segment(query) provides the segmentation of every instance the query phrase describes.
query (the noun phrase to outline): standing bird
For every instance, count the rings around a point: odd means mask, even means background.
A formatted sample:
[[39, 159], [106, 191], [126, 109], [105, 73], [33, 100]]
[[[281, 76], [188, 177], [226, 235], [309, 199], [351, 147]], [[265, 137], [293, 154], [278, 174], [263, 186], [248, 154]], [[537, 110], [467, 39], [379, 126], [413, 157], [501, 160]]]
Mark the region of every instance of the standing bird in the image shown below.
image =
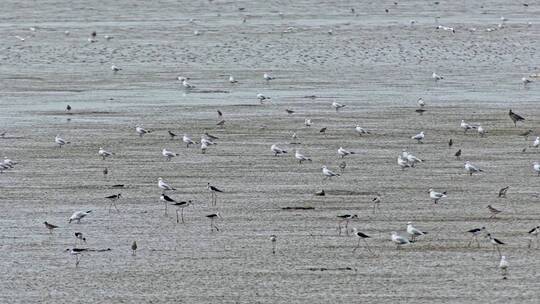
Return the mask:
[[409, 222], [408, 221], [406, 230], [409, 235], [411, 235], [411, 239], [410, 242], [414, 242], [416, 238], [416, 237], [421, 236], [427, 234], [427, 233], [420, 230], [416, 228], [412, 225], [412, 222]]
[[117, 211], [118, 213], [119, 211], [119, 210], [116, 205], [116, 201], [120, 199], [121, 197], [121, 193], [119, 193], [117, 194], [104, 197], [110, 201], [109, 212], [109, 214], [113, 205]]
[[425, 105], [425, 103], [423, 99], [421, 98], [420, 97], [417, 101], [418, 104], [422, 109]]
[[182, 139], [188, 149], [191, 144], [196, 144], [196, 142], [195, 142], [189, 137], [185, 134], [184, 134]]
[[319, 132], [320, 133], [326, 134], [325, 133], [327, 129], [327, 127], [324, 127], [320, 129]]
[[276, 248], [277, 236], [275, 235], [271, 235], [270, 238], [270, 240], [272, 244], [272, 254], [275, 254], [276, 252]]
[[460, 148], [454, 155], [456, 158], [457, 159], [459, 160], [462, 153], [462, 151]]
[[428, 191], [431, 199], [433, 200], [436, 205], [440, 199], [445, 198], [447, 197], [446, 192], [442, 192], [442, 193], [437, 192], [432, 189], [429, 189]]
[[103, 172], [103, 175], [106, 176], [107, 176], [108, 172], [108, 168], [105, 167], [102, 172]]
[[264, 80], [267, 82], [271, 81], [269, 80], [273, 80], [276, 78], [267, 73], [264, 73], [263, 76]]
[[180, 154], [169, 151], [165, 148], [162, 150], [162, 154], [166, 159], [168, 161], [172, 160], [170, 159], [172, 158], [179, 155]]
[[538, 135], [533, 142], [532, 147], [537, 148], [540, 146], [540, 138]]
[[183, 224], [184, 222], [184, 208], [189, 206], [193, 203], [192, 202], [191, 200], [187, 200], [189, 201], [176, 202], [171, 205], [173, 205], [177, 207], [176, 214], [176, 222], [179, 223], [179, 216], [178, 212], [180, 209], [181, 213], [181, 220]]
[[111, 67], [111, 70], [115, 73], [123, 69], [121, 68], [120, 68], [117, 66], [113, 64]]
[[411, 139], [413, 139], [417, 140], [417, 143], [423, 143], [423, 139], [425, 138], [425, 134], [424, 131], [421, 131], [421, 132], [411, 137]]
[[231, 74], [229, 77], [229, 83], [234, 84], [238, 82], [239, 81], [235, 80], [235, 79]]
[[168, 133], [170, 137], [171, 140], [173, 140], [177, 135], [169, 130]]
[[356, 153], [352, 151], [349, 151], [341, 147], [340, 147], [337, 152], [340, 157], [343, 158], [348, 155], [351, 155]]
[[298, 148], [295, 152], [295, 158], [299, 161], [300, 165], [303, 161], [310, 161], [311, 163], [312, 159], [308, 157], [307, 157], [299, 152]]
[[151, 131], [145, 129], [139, 126], [136, 126], [136, 133], [141, 137], [143, 137], [144, 134], [151, 133]]
[[528, 136], [530, 136], [533, 132], [534, 131], [530, 129], [526, 131], [519, 134], [519, 136], [525, 137], [524, 138], [527, 142], [528, 138]]
[[158, 179], [158, 187], [163, 190], [163, 194], [166, 191], [172, 191], [177, 190], [165, 182], [163, 180], [160, 176]]
[[73, 249], [68, 249], [66, 250], [70, 251], [70, 255], [74, 256], [75, 258], [75, 264], [76, 268], [77, 268], [80, 262], [80, 257], [83, 251], [84, 252], [88, 250], [89, 249], [83, 248], [71, 248]]
[[102, 158], [102, 160], [105, 160], [106, 158], [111, 156], [115, 154], [115, 153], [110, 152], [105, 150], [101, 147], [100, 146], [98, 153]]
[[212, 205], [216, 205], [217, 203], [217, 193], [223, 193], [223, 191], [214, 186], [210, 185], [210, 183], [207, 184], [207, 189], [210, 191], [211, 195], [211, 203]]
[[490, 218], [495, 218], [497, 214], [501, 213], [502, 211], [495, 208], [490, 205], [487, 205], [487, 209], [489, 210], [491, 214]]
[[471, 125], [467, 123], [463, 120], [462, 119], [460, 126], [464, 131], [465, 134], [468, 130], [472, 129], [474, 129], [477, 127], [472, 125]]
[[533, 162], [533, 170], [537, 172], [538, 174], [539, 177], [540, 175], [540, 164], [537, 162]]
[[398, 155], [397, 162], [397, 163], [401, 168], [403, 170], [408, 167], [411, 167], [411, 165], [408, 161], [408, 160], [403, 158], [402, 155]]
[[86, 238], [84, 237], [82, 232], [75, 232], [74, 235], [77, 240], [77, 242], [82, 243], [80, 244], [85, 244], [86, 242]]
[[506, 186], [506, 187], [500, 189], [498, 195], [499, 198], [506, 198], [506, 195], [508, 190], [510, 186]]
[[522, 121], [523, 121], [526, 119], [521, 116], [515, 113], [510, 109], [509, 112], [509, 116], [510, 118], [513, 122], [516, 127], [517, 127], [517, 122]]
[[339, 165], [338, 167], [340, 168], [340, 172], [344, 172], [345, 168], [346, 170], [347, 165], [345, 161], [342, 161]]
[[76, 220], [78, 224], [80, 223], [81, 219], [82, 219], [88, 215], [93, 211], [91, 210], [87, 210], [89, 211], [78, 211], [73, 213], [69, 220], [69, 224], [70, 223], [75, 220]]
[[277, 156], [283, 154], [288, 153], [287, 150], [285, 150], [281, 148], [274, 144], [271, 146], [271, 150], [274, 154], [274, 156]]
[[480, 137], [484, 137], [487, 132], [488, 134], [488, 131], [484, 129], [480, 124], [477, 128], [477, 131]]
[[330, 179], [335, 176], [340, 176], [340, 174], [335, 173], [327, 168], [327, 166], [323, 166], [322, 168], [322, 172], [325, 177], [322, 179], [325, 180], [329, 178], [331, 178]]
[[218, 118], [218, 119], [222, 119], [223, 115], [223, 113], [219, 110], [217, 110]]
[[355, 214], [353, 215], [349, 214], [345, 214], [343, 215], [338, 215], [337, 217], [339, 218], [338, 225], [338, 229], [339, 235], [341, 235], [342, 229], [342, 223], [345, 223], [346, 234], [349, 235], [348, 225], [351, 220], [359, 218], [357, 217], [359, 216]]
[[332, 104], [332, 107], [334, 107], [337, 113], [339, 110], [340, 109], [346, 107], [346, 105], [342, 104], [339, 103], [334, 101]]
[[355, 128], [355, 131], [360, 135], [366, 134], [370, 134], [370, 132], [363, 128], [359, 125], [357, 124]]
[[530, 235], [528, 246], [528, 248], [532, 248], [533, 238], [536, 240], [536, 245], [538, 248], [539, 239], [538, 241], [538, 236], [540, 233], [540, 226], [537, 226], [533, 228], [527, 233]]
[[47, 229], [48, 229], [50, 234], [52, 234], [54, 229], [59, 228], [60, 227], [52, 224], [51, 224], [46, 221], [44, 222], [43, 223]]
[[467, 171], [471, 177], [473, 174], [474, 173], [479, 172], [483, 172], [483, 170], [475, 166], [468, 161], [466, 161], [464, 167], [465, 171]]
[[353, 250], [354, 253], [360, 246], [360, 242], [363, 241], [364, 241], [366, 249], [368, 250], [368, 252], [372, 253], [366, 240], [366, 239], [370, 238], [370, 236], [365, 234], [364, 233], [357, 230], [357, 228], [353, 228], [353, 234], [357, 236], [358, 237], [358, 241], [357, 245]]
[[170, 197], [163, 193], [162, 193], [160, 197], [160, 202], [161, 200], [164, 204], [164, 212], [166, 216], [167, 214], [167, 205], [170, 203], [176, 203], [176, 201]]
[[138, 248], [136, 240], [135, 242], [134, 240], [131, 246], [132, 254], [132, 256], [135, 256], [136, 255], [136, 251]]
[[492, 244], [499, 254], [500, 257], [501, 255], [501, 253], [499, 247], [501, 245], [505, 245], [505, 243], [497, 239], [492, 237], [490, 233], [489, 233], [485, 236], [488, 238], [489, 238], [491, 244]]
[[55, 138], [55, 142], [58, 146], [60, 149], [63, 145], [70, 144], [70, 142], [69, 141], [65, 141], [64, 139], [59, 136], [61, 135], [57, 135]]
[[444, 77], [439, 75], [434, 72], [432, 74], [432, 78], [436, 81], [438, 81], [444, 79]]
[[451, 138], [448, 142], [448, 147], [451, 148], [453, 144], [453, 140]]
[[[304, 125], [307, 127], [311, 127], [313, 123], [311, 119], [306, 118], [304, 122]], [[324, 133], [323, 131], [322, 133]]]
[[501, 269], [503, 277], [503, 279], [507, 279], [508, 271], [509, 264], [506, 259], [506, 256], [501, 256], [500, 262], [499, 264], [499, 268]]
[[262, 105], [264, 101], [269, 100], [270, 102], [271, 98], [272, 97], [267, 96], [263, 95], [265, 94], [259, 93], [257, 94], [257, 98]]
[[401, 246], [410, 244], [409, 240], [397, 234], [397, 232], [393, 231], [391, 234], [391, 240], [398, 246], [395, 248], [400, 249]]
[[71, 111], [72, 107], [68, 104], [66, 107], [66, 111], [69, 112]]
[[216, 231], [219, 231], [219, 229], [217, 225], [215, 225], [214, 221], [218, 218], [222, 218], [219, 213], [220, 212], [215, 212], [217, 213], [210, 214], [205, 216], [211, 220], [210, 224], [211, 230], [212, 233], [214, 229], [214, 227]]
[[478, 236], [482, 234], [486, 229], [485, 227], [480, 227], [482, 228], [476, 228], [466, 231], [472, 235], [472, 237], [470, 241], [469, 240], [467, 247], [471, 247], [470, 246], [473, 240], [476, 241], [478, 248], [480, 248], [480, 244], [478, 240]]

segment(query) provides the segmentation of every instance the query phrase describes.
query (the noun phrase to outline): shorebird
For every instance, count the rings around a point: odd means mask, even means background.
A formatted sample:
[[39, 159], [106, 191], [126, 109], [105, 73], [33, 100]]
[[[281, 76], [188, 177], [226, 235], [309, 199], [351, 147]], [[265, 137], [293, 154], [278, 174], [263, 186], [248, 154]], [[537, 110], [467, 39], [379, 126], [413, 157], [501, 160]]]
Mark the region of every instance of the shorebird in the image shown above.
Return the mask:
[[281, 148], [274, 144], [271, 146], [271, 150], [274, 154], [274, 156], [277, 156], [283, 154], [288, 153], [287, 151]]
[[505, 187], [500, 189], [498, 193], [498, 197], [501, 198], [506, 198], [506, 196], [507, 192], [510, 187], [511, 186], [507, 186]]
[[88, 250], [89, 249], [83, 248], [74, 248], [70, 249], [66, 249], [71, 253], [69, 254], [75, 257], [75, 264], [76, 268], [77, 268], [80, 262], [80, 257], [83, 251], [84, 252]]
[[339, 218], [338, 223], [338, 229], [339, 235], [341, 235], [342, 229], [342, 223], [345, 223], [346, 234], [349, 235], [349, 233], [348, 226], [350, 221], [354, 219], [356, 219], [359, 217], [355, 214], [353, 215], [349, 214], [346, 214], [342, 215], [338, 215], [337, 217]]
[[101, 147], [100, 146], [98, 153], [102, 158], [102, 160], [105, 160], [106, 158], [111, 156], [115, 154], [113, 153], [105, 150]]
[[425, 135], [424, 131], [421, 131], [421, 132], [411, 137], [411, 139], [413, 139], [417, 140], [417, 143], [423, 143], [422, 140], [424, 139]]
[[120, 68], [113, 64], [111, 67], [111, 70], [115, 73], [123, 69], [121, 68]]
[[213, 140], [208, 139], [206, 135], [202, 135], [201, 138], [201, 144], [203, 143], [208, 146], [215, 145], [217, 145], [217, 143], [212, 141]]
[[106, 176], [107, 176], [108, 172], [108, 169], [109, 168], [105, 167], [102, 172], [103, 172], [103, 175]]
[[295, 152], [295, 158], [299, 161], [300, 165], [303, 161], [310, 161], [311, 163], [312, 159], [308, 157], [307, 157], [299, 152], [298, 148]]
[[372, 212], [375, 213], [377, 209], [380, 209], [381, 197], [378, 195], [371, 199], [372, 205]]
[[275, 254], [276, 252], [276, 248], [277, 236], [275, 235], [271, 235], [270, 238], [270, 240], [272, 244], [272, 254]]
[[205, 142], [201, 142], [201, 147], [200, 145], [201, 153], [201, 154], [205, 154], [208, 147], [208, 144]]
[[218, 218], [222, 218], [219, 213], [220, 212], [215, 212], [217, 213], [210, 214], [205, 216], [211, 220], [210, 224], [211, 230], [212, 233], [215, 227], [216, 231], [219, 231], [219, 229], [217, 225], [215, 225], [214, 221]]
[[538, 236], [540, 233], [540, 226], [535, 226], [537, 227], [532, 228], [528, 233], [530, 237], [529, 239], [528, 248], [532, 248], [533, 238], [536, 242], [536, 246], [538, 247], [538, 241], [539, 243]]
[[4, 157], [4, 159], [2, 163], [4, 164], [2, 165], [8, 166], [10, 168], [14, 168], [15, 165], [19, 163], [17, 162], [12, 160], [7, 157]]
[[271, 81], [269, 80], [273, 80], [276, 78], [267, 73], [264, 73], [263, 76], [264, 80], [267, 82]]
[[178, 212], [180, 209], [181, 215], [181, 220], [183, 224], [184, 222], [184, 208], [190, 206], [192, 203], [191, 199], [187, 201], [175, 202], [171, 205], [173, 205], [177, 207], [176, 214], [176, 222], [179, 223], [179, 216]]
[[444, 77], [439, 75], [434, 72], [432, 74], [432, 78], [436, 81], [438, 81], [444, 79]]
[[343, 158], [348, 155], [356, 154], [356, 152], [350, 151], [347, 150], [341, 147], [340, 147], [337, 152], [340, 157]]
[[189, 137], [185, 134], [184, 134], [182, 139], [188, 149], [191, 144], [196, 144], [196, 142], [195, 142]]
[[312, 125], [313, 124], [311, 119], [307, 119], [307, 117], [304, 122], [304, 125], [307, 127], [311, 127]]
[[131, 246], [132, 254], [132, 256], [135, 256], [136, 255], [136, 251], [138, 247], [136, 240], [135, 242], [134, 240]]
[[291, 115], [295, 113], [295, 111], [293, 110], [287, 109], [285, 110], [287, 114]]
[[433, 200], [436, 205], [440, 199], [445, 198], [447, 197], [446, 192], [442, 192], [442, 193], [437, 192], [432, 189], [429, 189], [428, 191], [431, 199]]
[[423, 160], [417, 157], [410, 153], [407, 153], [406, 159], [408, 163], [409, 163], [411, 167], [415, 167], [416, 164], [419, 163], [423, 162]]
[[448, 147], [451, 148], [453, 144], [453, 140], [451, 138], [448, 142]]
[[165, 182], [163, 180], [160, 176], [158, 179], [158, 187], [163, 190], [163, 194], [166, 191], [172, 191], [177, 190]]
[[468, 161], [466, 161], [464, 165], [464, 169], [469, 173], [470, 176], [474, 175], [472, 174], [478, 172], [483, 172], [483, 170], [475, 166]]
[[480, 124], [477, 128], [477, 131], [480, 137], [484, 137], [487, 132], [488, 134], [488, 131], [484, 129]]
[[162, 193], [160, 197], [160, 202], [161, 200], [164, 204], [164, 214], [167, 215], [167, 205], [170, 203], [178, 203], [175, 200], [163, 193]]
[[47, 229], [48, 229], [50, 234], [52, 234], [53, 230], [57, 228], [59, 228], [59, 226], [51, 224], [46, 221], [44, 222], [43, 223]]
[[319, 132], [320, 133], [326, 134], [325, 133], [327, 129], [327, 127], [324, 127], [320, 129]]
[[183, 86], [185, 90], [190, 90], [194, 88], [195, 88], [195, 86], [189, 83], [187, 79], [183, 79], [185, 80], [182, 80], [182, 86]]
[[113, 205], [117, 211], [118, 213], [119, 211], [119, 210], [116, 205], [116, 201], [120, 199], [121, 197], [121, 193], [119, 193], [117, 194], [104, 197], [110, 201], [109, 212], [109, 214]]
[[537, 162], [533, 162], [533, 170], [537, 172], [538, 174], [539, 177], [540, 175], [540, 164]]
[[162, 155], [166, 158], [167, 161], [170, 161], [172, 157], [178, 156], [180, 154], [172, 152], [167, 150], [165, 147], [162, 151]]
[[533, 142], [532, 147], [537, 148], [540, 146], [540, 137], [537, 136]]
[[325, 176], [323, 180], [325, 180], [334, 176], [340, 176], [340, 174], [335, 173], [328, 169], [327, 166], [323, 166], [322, 168], [322, 172], [324, 176]]
[[501, 256], [500, 263], [499, 262], [499, 267], [501, 270], [503, 277], [503, 279], [506, 279], [508, 274], [508, 270], [509, 264], [506, 259], [506, 256]]
[[66, 111], [69, 112], [71, 111], [72, 107], [68, 104], [66, 107]]
[[74, 235], [77, 240], [77, 242], [82, 243], [80, 244], [86, 243], [86, 238], [84, 237], [82, 232], [75, 232]]
[[257, 93], [257, 98], [261, 104], [265, 101], [267, 100], [271, 100], [271, 97], [267, 96], [263, 95], [265, 94], [260, 93], [258, 95]]
[[339, 103], [334, 101], [332, 104], [332, 107], [334, 107], [337, 113], [339, 110], [340, 109], [346, 107], [346, 105], [342, 104]]
[[218, 118], [219, 119], [221, 119], [223, 117], [223, 113], [219, 110], [217, 110]]
[[151, 131], [145, 129], [139, 126], [136, 126], [136, 133], [141, 137], [143, 137], [144, 134], [151, 133]]
[[460, 159], [461, 153], [462, 155], [462, 150], [460, 149], [453, 155], [457, 158], [455, 159]]
[[526, 86], [530, 83], [532, 82], [532, 80], [526, 77], [522, 77], [521, 80], [523, 85]]
[[501, 213], [502, 211], [495, 208], [490, 205], [487, 205], [487, 209], [489, 210], [491, 214], [490, 218], [495, 218], [497, 214]]
[[510, 109], [509, 112], [509, 116], [510, 118], [513, 122], [516, 127], [517, 127], [517, 122], [522, 121], [523, 121], [526, 119], [521, 116], [515, 113]]
[[0, 174], [3, 173], [4, 170], [8, 170], [11, 168], [7, 165], [5, 165], [2, 161], [0, 164]]
[[474, 241], [476, 241], [478, 248], [480, 248], [480, 244], [477, 237], [483, 233], [487, 229], [484, 227], [480, 227], [482, 228], [476, 228], [466, 231], [472, 235], [472, 237], [470, 241], [469, 240], [467, 247], [471, 247], [470, 246], [474, 239]]
[[401, 246], [410, 244], [409, 240], [397, 234], [397, 232], [393, 231], [391, 234], [391, 240], [398, 246], [395, 248], [400, 249]]
[[534, 131], [530, 129], [526, 131], [519, 134], [519, 136], [525, 137], [524, 138], [526, 142], [528, 140], [528, 136], [532, 134], [533, 132]]
[[418, 104], [422, 109], [425, 105], [425, 103], [423, 99], [421, 98], [420, 97], [417, 101]]
[[365, 246], [368, 251], [368, 252], [372, 253], [366, 240], [366, 239], [370, 238], [370, 236], [365, 234], [364, 233], [357, 230], [357, 228], [353, 228], [353, 235], [355, 235], [358, 237], [358, 241], [357, 245], [353, 250], [354, 253], [360, 246], [360, 242], [363, 241], [364, 241]]
[[204, 135], [207, 138], [205, 139], [212, 140], [218, 140], [219, 138], [215, 136], [210, 134], [207, 132], [205, 132]]
[[497, 239], [492, 237], [490, 233], [487, 233], [486, 237], [489, 238], [491, 244], [493, 244], [493, 245], [499, 254], [500, 257], [501, 255], [501, 253], [499, 247], [501, 245], [505, 245], [505, 243]]
[[340, 170], [340, 172], [344, 172], [345, 168], [346, 170], [347, 165], [345, 161], [342, 161], [338, 166]]
[[210, 185], [210, 183], [207, 184], [207, 189], [210, 191], [211, 195], [211, 201], [212, 205], [216, 205], [217, 203], [217, 193], [223, 193], [223, 191], [214, 186]]
[[462, 119], [460, 126], [464, 131], [465, 134], [468, 130], [472, 129], [474, 129], [477, 127], [472, 125], [471, 125], [467, 123], [463, 120]]
[[80, 211], [74, 212], [70, 218], [69, 219], [69, 223], [70, 223], [75, 220], [76, 220], [78, 224], [80, 223], [81, 219], [82, 219], [88, 215], [93, 211], [91, 210], [87, 210], [89, 211]]
[[419, 114], [419, 115], [423, 115], [423, 113], [427, 111], [426, 109], [422, 108], [417, 108], [419, 109], [415, 109], [415, 112]]
[[411, 235], [411, 239], [410, 242], [414, 242], [416, 238], [416, 237], [421, 236], [427, 234], [427, 233], [420, 230], [416, 228], [412, 225], [412, 222], [409, 222], [408, 221], [406, 230], [409, 235]]
[[322, 190], [316, 192], [315, 195], [316, 196], [325, 196], [325, 192], [323, 188]]
[[168, 133], [169, 135], [171, 140], [173, 140], [177, 135], [169, 130], [168, 129]]
[[55, 140], [55, 142], [58, 146], [60, 149], [63, 145], [67, 144], [71, 144], [70, 143], [69, 141], [66, 141], [58, 135], [56, 135]]
[[402, 158], [402, 155], [398, 155], [397, 162], [397, 163], [401, 168], [403, 170], [408, 167], [411, 167], [411, 165], [408, 161], [407, 159]]
[[363, 128], [359, 125], [357, 124], [355, 128], [355, 131], [360, 135], [366, 134], [370, 134], [370, 132]]
[[229, 83], [234, 84], [238, 82], [239, 81], [235, 80], [235, 79], [231, 74], [229, 77]]
[[225, 124], [226, 121], [224, 120], [221, 120], [215, 124], [221, 128], [223, 128]]

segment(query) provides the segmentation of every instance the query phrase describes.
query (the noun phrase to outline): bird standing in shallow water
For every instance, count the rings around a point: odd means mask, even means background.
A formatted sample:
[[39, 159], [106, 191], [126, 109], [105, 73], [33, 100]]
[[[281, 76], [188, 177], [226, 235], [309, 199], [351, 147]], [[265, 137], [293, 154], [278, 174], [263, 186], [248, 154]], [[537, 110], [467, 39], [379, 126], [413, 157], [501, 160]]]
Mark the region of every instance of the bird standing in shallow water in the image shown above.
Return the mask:
[[132, 256], [135, 256], [136, 255], [136, 251], [138, 247], [137, 244], [136, 240], [135, 242], [134, 240], [131, 246], [132, 254]]
[[516, 128], [517, 126], [517, 122], [522, 121], [523, 121], [526, 119], [521, 116], [515, 113], [510, 109], [509, 112], [509, 116], [510, 118], [513, 122], [515, 126]]
[[42, 224], [44, 224], [47, 229], [48, 229], [50, 234], [52, 234], [53, 230], [57, 228], [58, 228], [60, 227], [49, 223], [46, 221]]
[[270, 236], [270, 240], [272, 243], [272, 254], [275, 254], [276, 252], [276, 247], [277, 237], [276, 235], [272, 235]]

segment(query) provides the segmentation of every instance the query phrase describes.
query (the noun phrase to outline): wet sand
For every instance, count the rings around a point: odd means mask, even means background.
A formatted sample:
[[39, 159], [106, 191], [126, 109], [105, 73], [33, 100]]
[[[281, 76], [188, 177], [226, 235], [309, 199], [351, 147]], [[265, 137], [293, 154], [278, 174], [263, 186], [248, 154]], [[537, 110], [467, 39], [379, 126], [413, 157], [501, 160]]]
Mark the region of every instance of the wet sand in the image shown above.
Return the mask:
[[[303, 1], [287, 2], [191, 2], [163, 1], [135, 5], [128, 0], [106, 4], [96, 1], [70, 6], [67, 1], [7, 1], [1, 13], [0, 34], [4, 37], [0, 55], [0, 130], [8, 133], [1, 139], [2, 153], [20, 164], [0, 176], [2, 219], [0, 272], [2, 283], [1, 303], [55, 302], [114, 303], [345, 303], [535, 303], [540, 295], [537, 282], [540, 250], [527, 248], [527, 231], [540, 223], [538, 181], [530, 163], [540, 160], [539, 150], [530, 148], [518, 134], [530, 128], [537, 132], [539, 82], [523, 87], [520, 78], [538, 71], [539, 24], [535, 21], [540, 6], [489, 0], [479, 4], [413, 1], [402, 4]], [[482, 238], [482, 248], [466, 247], [470, 237], [465, 231], [483, 226], [508, 245], [501, 247], [510, 264], [508, 280], [502, 280], [497, 252]], [[165, 217], [156, 178], [162, 177], [179, 190], [169, 195], [178, 200], [194, 200], [194, 206], [185, 209], [185, 224], [177, 224], [173, 205]], [[368, 241], [375, 256], [360, 248], [353, 253], [357, 239], [337, 232], [337, 214], [356, 213], [360, 217], [350, 225], [373, 237]], [[205, 130], [220, 138], [203, 156], [197, 147], [186, 148], [180, 140], [170, 140], [166, 131], [190, 134], [196, 141]], [[390, 241], [391, 230], [404, 235], [407, 221], [430, 233], [399, 252]], [[112, 248], [109, 252], [84, 253], [78, 269], [66, 249], [75, 246], [74, 231], [84, 232], [90, 249]], [[323, 182], [322, 165], [339, 172], [338, 147], [342, 146], [359, 153], [345, 158], [347, 166], [342, 176]], [[403, 148], [426, 160], [415, 169], [401, 171], [395, 161]], [[483, 125], [489, 132], [485, 138], [459, 129], [460, 120]], [[428, 197], [428, 188], [448, 192], [449, 198], [435, 206]], [[77, 210], [94, 210], [81, 224], [67, 224], [69, 216]], [[223, 189], [216, 207], [209, 204], [208, 182]], [[470, 177], [463, 170], [464, 159], [482, 167], [486, 172]], [[123, 197], [117, 202], [120, 212], [108, 212], [108, 203], [103, 197], [121, 192]], [[220, 211], [219, 232], [211, 232], [205, 215]], [[509, 107], [528, 119], [516, 128], [507, 115]], [[187, 75], [197, 88], [187, 93], [175, 78]], [[456, 34], [435, 29], [434, 16], [440, 16], [440, 24], [456, 27]], [[288, 155], [274, 157], [269, 149], [273, 143], [290, 150]], [[101, 145], [117, 154], [103, 162], [96, 153]], [[314, 160], [299, 165], [294, 158], [295, 147]], [[418, 97], [425, 99], [427, 112], [421, 116], [414, 112]], [[181, 155], [167, 163], [160, 154], [164, 147]], [[426, 133], [425, 144], [417, 144], [409, 138], [423, 129]], [[381, 210], [373, 214], [371, 200], [376, 195], [382, 196]], [[73, 143], [60, 149], [54, 146], [56, 134]], [[62, 226], [50, 236], [41, 222], [45, 221]], [[373, 134], [360, 137], [353, 130], [357, 122]], [[134, 131], [137, 124], [153, 131], [140, 139]], [[488, 204], [504, 211], [495, 219], [489, 219]], [[272, 96], [272, 104], [259, 105], [257, 93]], [[509, 19], [503, 28], [487, 33], [486, 28], [497, 28], [501, 15]], [[498, 189], [510, 185], [507, 199], [497, 199]], [[224, 113], [225, 127], [216, 127], [218, 109]], [[331, 106], [332, 100], [348, 105], [337, 113]], [[130, 245], [134, 239], [140, 245], [136, 256], [131, 256]], [[278, 78], [267, 84], [261, 77], [267, 71]], [[277, 235], [277, 253], [272, 255], [271, 234]], [[85, 41], [94, 29], [98, 34], [96, 44]], [[446, 77], [438, 83], [430, 79], [433, 71]], [[314, 207], [310, 210], [282, 210], [286, 207]], [[124, 69], [115, 74], [110, 71], [112, 63]], [[303, 126], [305, 117], [314, 120], [311, 128]], [[230, 73], [239, 81], [236, 85], [227, 82]], [[464, 150], [460, 161], [453, 156], [457, 149]], [[111, 189], [113, 184], [126, 184], [126, 189]], [[68, 103], [74, 108], [69, 115], [63, 110]], [[324, 188], [326, 197], [313, 196]], [[455, 143], [451, 149], [446, 144], [451, 137]], [[289, 116], [284, 109], [297, 111]]]

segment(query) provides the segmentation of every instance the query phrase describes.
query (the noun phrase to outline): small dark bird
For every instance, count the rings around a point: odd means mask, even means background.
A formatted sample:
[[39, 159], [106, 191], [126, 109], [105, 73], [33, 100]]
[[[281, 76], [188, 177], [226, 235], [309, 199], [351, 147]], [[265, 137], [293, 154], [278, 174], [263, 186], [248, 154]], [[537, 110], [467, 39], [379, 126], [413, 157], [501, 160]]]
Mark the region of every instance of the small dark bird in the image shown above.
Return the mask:
[[75, 232], [74, 235], [76, 239], [82, 243], [86, 243], [86, 239], [83, 235], [83, 233], [79, 232]]
[[213, 140], [218, 140], [219, 138], [206, 132], [204, 134], [208, 139]]
[[501, 213], [502, 211], [495, 208], [490, 205], [487, 206], [488, 210], [493, 214], [489, 217], [491, 218], [495, 218], [497, 214]]
[[389, 13], [389, 10], [387, 9], [384, 10], [386, 11], [384, 12]]
[[317, 196], [325, 196], [325, 192], [324, 189], [319, 191], [318, 191], [314, 194]]
[[506, 186], [508, 187], [505, 187], [499, 190], [498, 197], [501, 198], [506, 198], [506, 194], [510, 186]]
[[124, 184], [116, 184], [114, 185], [110, 186], [113, 188], [124, 188]]
[[6, 132], [2, 132], [1, 134], [0, 132], [0, 137], [4, 138], [6, 134]]
[[477, 238], [479, 235], [483, 233], [486, 229], [485, 227], [480, 227], [482, 228], [477, 228], [466, 231], [469, 233], [471, 233], [472, 237], [467, 246], [468, 247], [470, 246], [473, 240], [476, 241], [478, 248], [480, 247], [480, 244]]
[[522, 121], [523, 121], [526, 119], [521, 116], [515, 113], [510, 109], [509, 112], [509, 116], [517, 128], [517, 122]]
[[324, 128], [321, 128], [319, 132], [321, 133], [325, 133], [327, 129], [327, 127], [322, 127]]
[[97, 32], [95, 31], [94, 30], [91, 34], [91, 37], [95, 38], [97, 36]]
[[167, 214], [167, 207], [168, 203], [176, 203], [176, 201], [170, 197], [164, 194], [161, 194], [160, 199], [163, 203], [164, 202], [165, 207], [164, 212], [165, 210], [165, 214]]
[[108, 174], [108, 168], [104, 168], [103, 170], [103, 174], [106, 175]]
[[44, 226], [50, 231], [48, 232], [52, 234], [53, 230], [57, 228], [58, 228], [60, 227], [49, 223], [46, 221], [42, 224], [46, 225]]
[[177, 135], [172, 132], [169, 130], [168, 133], [170, 137], [171, 140], [173, 140]]
[[114, 206], [118, 213], [119, 211], [119, 210], [116, 205], [116, 201], [121, 198], [121, 193], [118, 194], [112, 195], [111, 195], [104, 197], [107, 199], [111, 202], [110, 206], [109, 207], [109, 214], [110, 212], [112, 207]]
[[418, 115], [421, 115], [428, 110], [424, 109], [419, 108], [421, 109], [417, 109], [414, 111], [420, 114]]
[[70, 105], [68, 104], [66, 108], [67, 113], [68, 112], [72, 110], [70, 109], [72, 109]]
[[451, 138], [448, 143], [449, 148], [451, 148], [453, 144], [453, 140]]
[[455, 157], [458, 159], [460, 159], [461, 153], [462, 155], [462, 150], [460, 149], [455, 153]]
[[219, 117], [221, 119], [223, 115], [221, 111], [219, 110], [217, 110], [218, 115], [218, 119]]
[[288, 114], [292, 114], [296, 112], [294, 110], [287, 109], [285, 110]]
[[222, 121], [219, 121], [216, 125], [220, 126], [224, 126], [225, 122], [225, 120], [220, 120]]
[[519, 134], [519, 136], [525, 137], [523, 138], [527, 141], [529, 136], [533, 133], [533, 130], [530, 129], [526, 131]]
[[215, 219], [217, 218], [221, 218], [219, 212], [215, 212], [217, 213], [207, 215], [205, 216], [211, 220], [210, 227], [211, 225], [211, 233], [215, 227], [216, 231], [219, 231], [219, 228], [214, 223]]
[[135, 256], [136, 255], [136, 251], [138, 247], [136, 241], [133, 241], [132, 246], [131, 244], [132, 256]]

